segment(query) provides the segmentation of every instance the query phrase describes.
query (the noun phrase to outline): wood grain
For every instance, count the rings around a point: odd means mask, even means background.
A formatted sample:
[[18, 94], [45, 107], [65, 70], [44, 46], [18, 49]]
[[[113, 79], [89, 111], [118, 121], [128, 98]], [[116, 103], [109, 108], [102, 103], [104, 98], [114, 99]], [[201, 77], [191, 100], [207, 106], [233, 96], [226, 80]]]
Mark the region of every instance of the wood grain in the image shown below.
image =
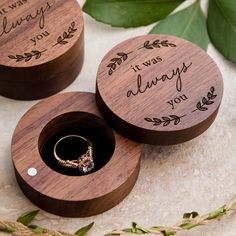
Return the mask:
[[[12, 141], [12, 158], [18, 183], [27, 197], [38, 206], [47, 211], [58, 215], [70, 217], [85, 217], [101, 213], [115, 206], [130, 192], [134, 185], [138, 176], [140, 165], [141, 147], [140, 145], [121, 136], [115, 132], [115, 147], [114, 152], [108, 163], [94, 173], [82, 176], [74, 176], [64, 175], [55, 171], [45, 164], [40, 155], [40, 150], [43, 144], [48, 138], [62, 129], [72, 127], [79, 121], [71, 116], [72, 119], [58, 119], [58, 117], [63, 117], [64, 114], [72, 114], [79, 111], [89, 113], [101, 117], [97, 108], [94, 94], [74, 92], [75, 93], [66, 93], [54, 96], [43, 101], [33, 107], [22, 117], [15, 130]], [[38, 172], [36, 176], [31, 177], [27, 174], [28, 168], [35, 168]], [[54, 122], [55, 125], [51, 125], [46, 133], [45, 129], [52, 120], [61, 122]]]
[[189, 42], [172, 36], [160, 35], [146, 35], [127, 40], [114, 47], [103, 59], [99, 67], [97, 75], [97, 87], [96, 96], [98, 106], [102, 114], [109, 122], [116, 131], [133, 140], [150, 144], [170, 145], [185, 142], [199, 135], [207, 129], [213, 122], [220, 106], [223, 94], [223, 81], [222, 76], [216, 64], [203, 50]]
[[70, 0], [66, 1], [60, 0], [17, 1], [3, 0], [0, 4], [0, 50], [1, 54], [0, 63], [0, 94], [4, 96], [16, 99], [26, 100], [37, 99], [49, 96], [58, 92], [72, 83], [79, 73], [83, 65], [84, 53], [84, 26], [82, 12], [76, 0]]

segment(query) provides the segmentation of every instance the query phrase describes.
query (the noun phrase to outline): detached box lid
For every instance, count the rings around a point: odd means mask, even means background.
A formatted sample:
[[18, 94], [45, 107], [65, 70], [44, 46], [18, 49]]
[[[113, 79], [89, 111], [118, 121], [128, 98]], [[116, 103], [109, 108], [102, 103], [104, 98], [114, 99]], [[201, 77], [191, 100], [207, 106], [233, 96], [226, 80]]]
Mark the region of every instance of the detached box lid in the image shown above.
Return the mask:
[[136, 141], [151, 144], [170, 145], [184, 142], [194, 138], [204, 132], [213, 122], [220, 106], [223, 94], [223, 81], [222, 76], [215, 62], [201, 49], [195, 45], [185, 40], [176, 37], [163, 35], [147, 35], [130, 39], [121, 43], [112, 49], [103, 59], [99, 67], [97, 77], [97, 89], [96, 94], [98, 107], [103, 115], [110, 123], [116, 131], [129, 138]]
[[0, 60], [0, 94], [11, 98], [29, 100], [49, 96], [63, 89], [67, 86], [76, 78], [82, 67], [84, 54], [83, 31], [84, 26], [82, 12], [76, 0], [52, 0], [22, 1], [24, 0], [14, 1], [6, 0], [0, 2], [0, 51], [1, 55]]

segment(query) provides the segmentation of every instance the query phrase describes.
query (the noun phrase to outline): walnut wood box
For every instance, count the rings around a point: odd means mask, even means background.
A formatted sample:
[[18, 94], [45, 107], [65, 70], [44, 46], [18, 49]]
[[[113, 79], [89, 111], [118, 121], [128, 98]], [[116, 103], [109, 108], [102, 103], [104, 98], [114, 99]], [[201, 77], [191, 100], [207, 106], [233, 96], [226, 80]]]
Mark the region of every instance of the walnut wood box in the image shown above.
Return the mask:
[[213, 122], [218, 112], [221, 102], [223, 94], [223, 81], [222, 76], [216, 64], [203, 50], [191, 43], [182, 39], [171, 36], [163, 35], [146, 35], [127, 40], [114, 47], [103, 59], [99, 67], [97, 75], [97, 83], [96, 98], [99, 109], [103, 116], [117, 132], [133, 140], [144, 143], [153, 144], [168, 145], [180, 143], [190, 140], [204, 132]]
[[[12, 158], [17, 180], [24, 193], [31, 201], [44, 210], [58, 215], [70, 217], [85, 217], [101, 213], [117, 205], [132, 189], [137, 179], [140, 167], [141, 145], [126, 138], [114, 132], [102, 118], [97, 108], [94, 94], [88, 93], [72, 92], [53, 96], [39, 103], [31, 108], [22, 118], [19, 122], [15, 130], [12, 141]], [[76, 169], [69, 169], [62, 167], [58, 164], [53, 156], [53, 148], [56, 142], [59, 138], [71, 134], [78, 134], [88, 138], [93, 144], [95, 165], [95, 169], [90, 173], [86, 174], [82, 174]]]
[[58, 92], [72, 83], [79, 73], [82, 67], [84, 56], [84, 41], [83, 37], [84, 27], [82, 12], [76, 0], [48, 0], [26, 1], [22, 0], [16, 1], [2, 0], [0, 4], [0, 51], [1, 55], [0, 60], [0, 95], [6, 96], [14, 99], [27, 100], [37, 99], [49, 96]]

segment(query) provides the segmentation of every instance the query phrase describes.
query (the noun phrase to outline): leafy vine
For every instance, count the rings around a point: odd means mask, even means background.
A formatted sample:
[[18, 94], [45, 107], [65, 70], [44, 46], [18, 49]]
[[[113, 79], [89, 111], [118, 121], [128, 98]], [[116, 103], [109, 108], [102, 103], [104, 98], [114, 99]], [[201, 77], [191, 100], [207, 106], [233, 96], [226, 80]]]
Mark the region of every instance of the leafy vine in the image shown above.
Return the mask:
[[108, 74], [111, 75], [112, 75], [115, 70], [116, 70], [117, 66], [121, 65], [122, 63], [123, 62], [127, 60], [128, 58], [128, 54], [131, 54], [129, 53], [119, 52], [121, 53], [117, 53], [117, 56], [119, 56], [111, 59], [109, 64], [107, 66], [109, 69]]
[[176, 115], [170, 115], [169, 117], [165, 116], [160, 119], [161, 118], [145, 118], [144, 120], [148, 122], [153, 123], [153, 126], [158, 126], [162, 124], [163, 124], [164, 127], [170, 125], [172, 121], [173, 123], [174, 121], [174, 125], [178, 125], [181, 121], [181, 118], [185, 117], [187, 115], [180, 116], [180, 117]]
[[63, 35], [58, 37], [57, 42], [53, 47], [59, 44], [63, 45], [68, 43], [68, 39], [69, 39], [73, 37], [75, 32], [77, 31], [77, 28], [75, 28], [75, 22], [73, 21], [69, 27], [67, 31], [68, 32], [64, 31]]
[[207, 97], [204, 96], [202, 99], [202, 101], [199, 101], [196, 106], [196, 109], [191, 112], [199, 111], [197, 110], [202, 111], [207, 111], [208, 109], [207, 105], [208, 106], [209, 106], [213, 104], [214, 104], [214, 99], [218, 96], [215, 93], [215, 89], [213, 85], [210, 89], [210, 90], [207, 95]]
[[13, 60], [16, 60], [16, 62], [20, 62], [23, 61], [27, 62], [31, 60], [33, 58], [37, 59], [36, 60], [40, 58], [43, 55], [41, 54], [47, 50], [42, 51], [34, 50], [30, 51], [32, 52], [27, 52], [22, 55], [9, 55], [8, 57]]
[[[114, 230], [109, 233], [105, 234], [105, 236], [110, 236], [133, 235], [150, 235], [169, 236], [173, 236], [180, 232], [187, 231], [200, 226], [209, 224], [213, 222], [221, 220], [224, 217], [229, 216], [236, 212], [236, 197], [234, 196], [230, 202], [215, 210], [208, 213], [204, 215], [199, 215], [199, 213], [195, 211], [189, 213], [185, 213], [181, 221], [172, 226], [163, 226], [143, 227], [134, 222], [132, 223], [131, 227], [119, 230]], [[47, 229], [37, 225], [31, 223], [39, 213], [38, 209], [35, 211], [27, 212], [23, 214], [18, 218], [16, 222], [4, 221], [0, 220], [0, 232], [4, 232], [13, 235], [30, 235], [35, 236], [39, 235], [44, 236], [53, 236], [57, 235], [66, 236], [86, 236], [94, 226], [94, 222], [91, 223], [81, 228], [74, 233], [69, 233]]]

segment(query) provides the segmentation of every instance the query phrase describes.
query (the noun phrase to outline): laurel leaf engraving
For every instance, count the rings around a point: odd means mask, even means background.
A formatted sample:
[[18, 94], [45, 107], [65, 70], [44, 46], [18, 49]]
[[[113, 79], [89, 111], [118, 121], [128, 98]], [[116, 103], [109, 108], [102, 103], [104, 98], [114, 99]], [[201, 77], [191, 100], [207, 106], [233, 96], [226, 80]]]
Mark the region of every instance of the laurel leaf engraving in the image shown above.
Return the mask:
[[154, 48], [150, 45], [150, 41], [146, 41], [144, 44], [144, 48], [148, 49], [152, 49]]
[[108, 73], [110, 75], [114, 74], [113, 73], [113, 70], [111, 68]]
[[171, 43], [167, 40], [165, 40], [161, 41], [157, 39], [158, 40], [154, 40], [151, 44], [149, 40], [144, 42], [143, 48], [150, 49], [165, 47], [175, 47], [177, 46], [173, 43]]
[[203, 97], [202, 102], [202, 103], [206, 103], [207, 101], [206, 97]]
[[206, 107], [209, 106], [213, 104], [214, 104], [214, 100], [217, 96], [217, 95], [213, 93], [215, 93], [215, 89], [213, 85], [210, 89], [210, 90], [207, 94], [207, 98], [204, 96], [202, 99], [202, 101], [199, 101], [196, 105], [196, 109], [191, 112], [202, 111], [206, 111], [210, 108]]
[[[117, 66], [121, 65], [122, 63], [123, 62], [127, 60], [128, 58], [128, 54], [123, 52], [121, 52], [117, 53], [117, 55], [119, 57], [115, 57], [111, 59], [110, 58], [110, 63], [106, 66], [111, 69], [108, 70], [108, 75], [112, 75], [113, 73], [117, 68]], [[112, 73], [111, 71], [112, 69]]]
[[144, 120], [148, 122], [152, 122], [154, 121], [150, 118], [145, 118]]
[[[26, 52], [22, 55], [16, 54], [18, 55], [13, 56], [15, 55], [9, 55], [8, 57], [13, 60], [16, 60], [16, 62], [20, 62], [22, 61], [27, 62], [31, 60], [33, 58], [37, 59], [36, 60], [40, 58], [42, 54], [42, 52], [41, 51], [33, 50], [30, 52]], [[45, 49], [43, 52], [46, 51]]]
[[15, 59], [15, 56], [11, 55], [7, 56], [11, 59]]
[[75, 35], [73, 34], [76, 30], [77, 32], [77, 28], [75, 28], [75, 23], [74, 20], [68, 28], [68, 30], [63, 32], [62, 36], [59, 36], [57, 39], [57, 43], [53, 46], [59, 45], [57, 44], [64, 45], [68, 43], [68, 39], [70, 39]]
[[63, 35], [64, 38], [67, 38], [68, 37], [67, 32], [64, 32]]
[[164, 122], [163, 126], [168, 126], [170, 124], [170, 120], [168, 120]]
[[26, 57], [25, 62], [27, 62], [31, 60], [32, 56], [28, 57]]
[[161, 119], [157, 118], [153, 118], [153, 120], [155, 123], [155, 125], [160, 125], [162, 123]]
[[181, 118], [185, 117], [187, 115], [180, 116], [174, 115], [170, 115], [168, 116], [164, 116], [160, 118], [162, 119], [158, 118], [145, 118], [144, 120], [148, 122], [153, 123], [153, 126], [158, 126], [162, 124], [164, 128], [165, 127], [169, 125], [173, 122], [174, 125], [178, 125], [181, 121]]

